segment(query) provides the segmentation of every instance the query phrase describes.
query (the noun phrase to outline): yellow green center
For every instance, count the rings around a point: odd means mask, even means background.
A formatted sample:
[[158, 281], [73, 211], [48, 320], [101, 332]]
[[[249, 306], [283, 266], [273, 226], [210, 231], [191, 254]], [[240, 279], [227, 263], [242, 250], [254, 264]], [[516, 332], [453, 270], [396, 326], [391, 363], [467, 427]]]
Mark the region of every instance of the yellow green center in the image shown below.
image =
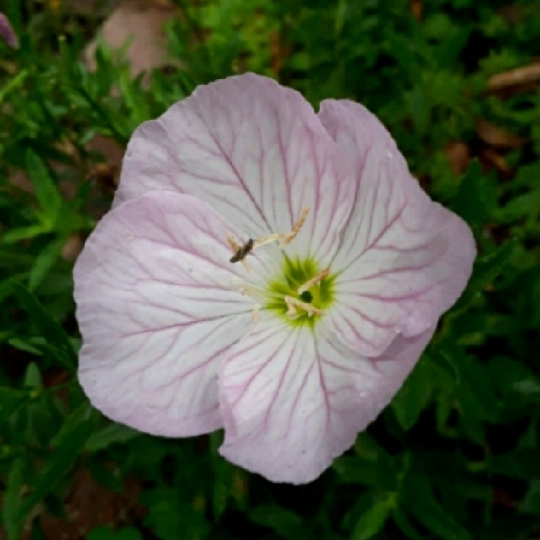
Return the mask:
[[330, 274], [298, 295], [298, 289], [323, 271], [312, 259], [301, 260], [285, 258], [283, 272], [274, 280], [270, 282], [268, 289], [271, 294], [265, 307], [287, 320], [289, 324], [299, 325], [306, 324], [313, 327], [321, 315], [310, 315], [306, 310], [296, 306], [297, 314], [293, 319], [287, 313], [289, 308], [284, 297], [289, 296], [323, 311], [331, 305], [334, 297], [333, 290], [334, 277]]

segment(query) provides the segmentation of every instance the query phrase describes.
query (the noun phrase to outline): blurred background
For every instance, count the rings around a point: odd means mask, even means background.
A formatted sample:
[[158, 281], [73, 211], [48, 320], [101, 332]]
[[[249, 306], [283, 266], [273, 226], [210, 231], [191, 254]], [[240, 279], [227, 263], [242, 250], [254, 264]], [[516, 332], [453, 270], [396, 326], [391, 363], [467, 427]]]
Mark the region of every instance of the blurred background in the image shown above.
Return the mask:
[[[540, 1], [534, 0], [178, 0], [0, 0], [0, 9], [10, 20], [18, 39], [18, 49], [0, 42], [0, 539], [95, 540], [385, 540], [511, 540], [540, 538], [540, 159]], [[364, 103], [386, 124], [426, 192], [465, 218], [475, 233], [480, 253], [468, 290], [442, 321], [436, 336], [407, 382], [384, 413], [322, 477], [308, 486], [275, 485], [228, 464], [217, 453], [222, 433], [185, 440], [154, 438], [110, 422], [90, 407], [76, 380], [77, 351], [80, 343], [74, 316], [71, 269], [86, 237], [109, 207], [117, 184], [124, 148], [134, 128], [189, 94], [198, 84], [245, 71], [256, 71], [301, 91], [316, 108], [322, 98], [348, 98]]]

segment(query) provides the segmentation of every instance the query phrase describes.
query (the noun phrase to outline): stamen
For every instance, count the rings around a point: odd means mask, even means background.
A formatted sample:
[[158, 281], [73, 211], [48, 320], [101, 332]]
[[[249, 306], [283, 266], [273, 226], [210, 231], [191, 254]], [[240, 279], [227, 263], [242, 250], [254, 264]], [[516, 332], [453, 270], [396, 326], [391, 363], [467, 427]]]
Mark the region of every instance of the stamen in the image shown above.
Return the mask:
[[271, 299], [277, 302], [282, 300], [283, 295], [275, 292], [272, 292], [250, 284], [241, 278], [235, 276], [231, 279], [230, 284], [230, 289], [240, 292], [244, 296], [248, 296], [256, 300], [261, 299]]
[[297, 316], [297, 312], [296, 308], [291, 301], [294, 298], [287, 296], [286, 295], [284, 299], [288, 309], [286, 315], [290, 318], [294, 318]]
[[321, 282], [330, 272], [330, 268], [326, 268], [326, 269], [322, 271], [318, 274], [306, 282], [298, 288], [297, 293], [300, 295], [309, 289], [316, 284]]
[[307, 216], [309, 212], [309, 208], [305, 207], [301, 210], [301, 214], [299, 218], [295, 224], [290, 232], [284, 235], [283, 240], [283, 245], [287, 245], [297, 236], [306, 220]]
[[239, 291], [243, 295], [254, 297], [266, 297], [267, 293], [259, 288], [253, 286], [245, 282], [239, 278], [233, 278], [231, 281], [231, 289]]
[[274, 242], [281, 241], [283, 246], [287, 245], [297, 236], [306, 220], [307, 216], [309, 212], [309, 208], [306, 207], [302, 209], [300, 217], [294, 225], [290, 232], [286, 233], [275, 233], [261, 238], [253, 242], [253, 249], [269, 244]]
[[302, 302], [302, 301], [290, 296], [285, 296], [284, 299], [286, 304], [288, 308], [287, 315], [291, 318], [296, 317], [297, 313], [297, 308], [305, 310], [310, 317], [314, 315], [321, 315], [324, 313], [319, 309], [308, 303]]
[[261, 304], [258, 304], [258, 303], [254, 305], [252, 312], [251, 318], [254, 323], [258, 322], [259, 320], [259, 314], [261, 306]]
[[284, 233], [277, 233], [270, 235], [259, 239], [254, 241], [253, 245], [253, 249], [281, 240], [284, 235], [282, 234]]

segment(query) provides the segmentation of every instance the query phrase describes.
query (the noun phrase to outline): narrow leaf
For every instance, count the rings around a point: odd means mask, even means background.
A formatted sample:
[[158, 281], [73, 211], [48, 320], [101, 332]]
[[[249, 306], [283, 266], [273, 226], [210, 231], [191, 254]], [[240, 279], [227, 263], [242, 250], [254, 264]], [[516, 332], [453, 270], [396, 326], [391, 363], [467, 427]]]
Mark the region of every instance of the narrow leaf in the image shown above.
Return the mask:
[[476, 295], [484, 291], [502, 271], [511, 258], [514, 250], [519, 241], [515, 238], [507, 242], [491, 253], [477, 260], [474, 266], [473, 273], [466, 290], [456, 304], [453, 311], [456, 312], [465, 308]]
[[31, 225], [24, 227], [14, 228], [6, 232], [2, 237], [2, 242], [5, 244], [12, 244], [24, 239], [30, 239], [43, 234], [50, 232], [51, 227], [47, 224], [43, 223]]
[[392, 509], [392, 517], [396, 524], [401, 530], [404, 534], [407, 539], [412, 540], [425, 540], [424, 536], [420, 535], [409, 521], [406, 516], [404, 512], [402, 512], [398, 506], [397, 506]]
[[55, 438], [58, 443], [57, 447], [43, 466], [42, 472], [35, 483], [33, 492], [23, 501], [18, 517], [23, 521], [33, 509], [53, 488], [60, 479], [69, 471], [90, 437], [94, 429], [98, 418], [97, 414], [87, 403], [70, 415]]
[[7, 488], [4, 494], [2, 516], [8, 540], [18, 540], [22, 528], [24, 523], [19, 517], [19, 510], [21, 501], [22, 476], [24, 463], [21, 459], [16, 459], [12, 465], [8, 477], [7, 484]]
[[42, 210], [49, 221], [54, 222], [59, 213], [62, 203], [62, 197], [53, 179], [49, 170], [43, 161], [32, 149], [28, 149], [26, 156], [26, 168]]
[[[74, 349], [68, 336], [61, 326], [45, 309], [33, 293], [29, 291], [21, 284], [14, 280], [7, 280], [0, 286], [0, 300], [4, 293], [9, 291], [17, 297], [20, 306], [26, 313], [39, 330], [42, 336], [46, 339], [49, 344], [54, 346], [58, 353], [58, 361], [62, 363], [67, 369], [73, 370], [76, 362], [76, 354]], [[7, 291], [3, 289], [6, 287]]]
[[95, 432], [86, 443], [85, 447], [87, 450], [94, 451], [102, 450], [115, 443], [124, 443], [139, 435], [139, 432], [124, 425], [112, 423]]
[[424, 355], [407, 379], [402, 387], [392, 401], [391, 405], [397, 420], [404, 430], [408, 430], [417, 422], [420, 413], [429, 405], [434, 387], [433, 382], [433, 372]]
[[391, 494], [374, 502], [374, 504], [365, 512], [362, 515], [355, 526], [351, 536], [351, 540], [367, 540], [373, 537], [382, 529], [388, 518], [394, 502], [394, 498]]
[[34, 291], [41, 283], [51, 269], [59, 259], [66, 241], [65, 237], [61, 237], [47, 245], [35, 259], [31, 271], [30, 269], [28, 287], [30, 291]]
[[494, 176], [489, 174], [484, 174], [480, 162], [476, 159], [474, 159], [467, 170], [464, 174], [461, 180], [458, 191], [451, 205], [452, 209], [467, 221], [467, 222], [476, 232], [480, 231], [482, 226], [488, 222], [494, 212], [498, 207], [496, 193], [496, 182]]
[[13, 414], [21, 407], [25, 404], [30, 401], [31, 397], [30, 391], [13, 389], [8, 387], [0, 387], [0, 426], [9, 419], [12, 414]]
[[436, 499], [428, 478], [425, 474], [417, 472], [410, 472], [407, 477], [404, 487], [403, 500], [407, 509], [416, 519], [426, 527], [435, 533], [437, 538], [451, 540], [470, 540], [471, 536], [447, 511], [440, 506]]
[[249, 518], [256, 523], [271, 528], [281, 537], [288, 540], [296, 540], [299, 538], [306, 538], [306, 530], [302, 518], [291, 511], [280, 507], [276, 505], [268, 505], [260, 505], [249, 513]]

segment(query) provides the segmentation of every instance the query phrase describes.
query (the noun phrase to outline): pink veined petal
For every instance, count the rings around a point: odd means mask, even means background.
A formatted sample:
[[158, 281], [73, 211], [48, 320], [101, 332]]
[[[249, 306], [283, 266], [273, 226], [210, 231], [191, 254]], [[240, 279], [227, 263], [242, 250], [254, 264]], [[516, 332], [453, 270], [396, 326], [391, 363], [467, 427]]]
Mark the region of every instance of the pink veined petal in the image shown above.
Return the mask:
[[219, 376], [220, 399], [226, 434], [220, 453], [227, 459], [274, 482], [306, 483], [315, 479], [341, 454], [353, 444], [357, 434], [376, 418], [400, 387], [431, 337], [433, 328], [410, 340], [399, 336], [381, 359], [371, 360], [354, 353], [335, 340], [328, 339], [329, 333], [304, 327], [296, 328], [283, 326], [282, 321], [266, 320], [258, 323], [230, 352], [230, 356], [222, 365]]
[[83, 340], [79, 358], [79, 380], [85, 392], [96, 407], [112, 419], [148, 433], [171, 436], [186, 436], [210, 432], [222, 426], [218, 400], [217, 374], [219, 361], [249, 329], [252, 302], [229, 287], [242, 268], [228, 263], [231, 254], [224, 237], [230, 226], [208, 205], [193, 197], [171, 193], [154, 192], [119, 206], [104, 217], [88, 240], [74, 268], [76, 313]]
[[321, 124], [313, 109], [298, 92], [281, 86], [274, 80], [248, 73], [198, 87], [192, 95], [174, 105], [157, 120], [146, 122], [135, 131], [127, 149], [116, 204], [131, 199], [151, 190], [165, 190], [193, 195], [202, 199], [254, 239], [274, 233], [290, 231], [305, 206], [310, 212], [298, 238], [288, 249], [292, 256], [300, 245], [303, 256], [316, 255], [322, 265], [334, 253], [340, 227], [350, 213], [354, 183], [351, 166]]
[[434, 325], [440, 316], [453, 305], [464, 289], [471, 273], [476, 251], [473, 235], [465, 222], [456, 215], [429, 199], [409, 172], [407, 165], [390, 135], [376, 117], [360, 105], [352, 102], [328, 100], [322, 103], [319, 115], [328, 132], [355, 164], [357, 185], [355, 206], [342, 232], [341, 243], [332, 263], [332, 269], [339, 274], [335, 283], [336, 305], [340, 307], [329, 314], [335, 332], [351, 347], [368, 356], [375, 356], [382, 353], [399, 332], [407, 337], [417, 335]]

